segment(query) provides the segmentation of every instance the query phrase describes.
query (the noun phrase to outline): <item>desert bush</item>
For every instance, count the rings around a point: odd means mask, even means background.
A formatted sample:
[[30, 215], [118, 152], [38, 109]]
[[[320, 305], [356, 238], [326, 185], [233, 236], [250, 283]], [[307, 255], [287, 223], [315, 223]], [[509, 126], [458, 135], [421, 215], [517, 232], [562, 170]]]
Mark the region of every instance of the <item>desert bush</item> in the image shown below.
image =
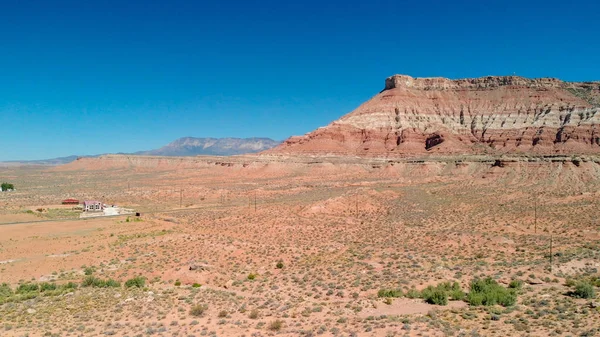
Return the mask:
[[460, 287], [459, 283], [455, 281], [456, 282], [450, 283], [452, 282], [445, 282], [438, 284], [438, 288], [442, 290], [453, 300], [463, 300], [465, 296], [465, 294]]
[[126, 287], [129, 288], [133, 287], [142, 288], [145, 286], [145, 278], [141, 276], [136, 276], [138, 277], [135, 277], [126, 281], [125, 284]]
[[449, 299], [456, 300], [464, 300], [465, 294], [460, 287], [460, 284], [457, 282], [443, 282], [435, 286], [431, 285], [424, 289], [420, 293], [415, 289], [410, 289], [407, 293], [407, 297], [412, 298], [421, 297], [427, 302], [431, 304], [442, 305], [447, 305]]
[[470, 291], [467, 297], [467, 301], [470, 305], [477, 306], [482, 305], [489, 306], [498, 304], [504, 306], [511, 306], [516, 303], [517, 295], [515, 289], [508, 289], [503, 287], [490, 277], [483, 279], [476, 279], [471, 282]]
[[438, 305], [448, 305], [448, 294], [444, 287], [437, 286], [437, 287], [429, 286], [421, 291], [422, 298], [428, 303]]
[[179, 286], [181, 286], [181, 282], [178, 280], [173, 284], [178, 287]]
[[60, 286], [62, 287], [60, 288], [65, 289], [76, 289], [78, 287], [76, 283], [72, 282], [69, 282]]
[[254, 280], [256, 278], [256, 274], [252, 273], [250, 273], [247, 277], [248, 280]]
[[94, 287], [99, 288], [116, 287], [120, 287], [120, 283], [119, 282], [112, 279], [104, 280], [101, 279], [93, 276], [89, 276], [85, 278], [84, 279], [82, 283], [82, 287]]
[[17, 288], [15, 292], [17, 294], [22, 294], [31, 292], [35, 292], [39, 291], [39, 285], [34, 283], [27, 283], [25, 284], [20, 284]]
[[13, 292], [10, 286], [6, 283], [2, 283], [0, 286], [0, 297], [8, 297], [13, 295]]
[[83, 279], [81, 286], [84, 287], [104, 287], [106, 282], [101, 279], [93, 276], [89, 276]]
[[5, 183], [2, 183], [0, 187], [1, 191], [14, 190], [14, 186], [13, 184], [4, 182]]
[[580, 283], [576, 284], [575, 289], [572, 293], [573, 296], [579, 298], [583, 298], [587, 299], [596, 297], [595, 296], [595, 291], [594, 286], [587, 282], [578, 282]]
[[380, 289], [378, 292], [378, 297], [383, 298], [398, 298], [403, 296], [403, 293], [401, 289]]
[[576, 285], [577, 283], [574, 279], [568, 278], [565, 281], [565, 286], [570, 287], [572, 287]]
[[269, 324], [268, 329], [273, 331], [277, 331], [281, 330], [282, 327], [284, 322], [281, 320], [275, 320]]
[[512, 289], [520, 290], [521, 289], [523, 285], [523, 281], [516, 279], [515, 279], [510, 282], [508, 287]]
[[284, 265], [282, 261], [278, 261], [276, 265], [276, 268], [281, 269], [285, 266]]
[[121, 283], [117, 281], [112, 279], [109, 279], [105, 281], [105, 287], [112, 287], [117, 288], [121, 286], [120, 284]]
[[223, 318], [227, 317], [228, 313], [226, 310], [223, 310], [219, 312], [218, 316], [219, 318]]
[[192, 287], [194, 288], [198, 288], [201, 287], [201, 284], [197, 283], [193, 283]]
[[250, 320], [251, 319], [257, 319], [259, 316], [259, 311], [256, 309], [252, 309], [249, 315]]
[[418, 298], [421, 296], [421, 293], [417, 290], [414, 288], [410, 288], [406, 293], [406, 297], [411, 299]]
[[209, 307], [205, 304], [197, 304], [190, 308], [190, 315], [194, 316], [195, 317], [201, 317], [208, 308]]
[[53, 283], [50, 283], [44, 282], [39, 285], [40, 287], [40, 291], [43, 292], [47, 291], [56, 290], [57, 289], [57, 285]]

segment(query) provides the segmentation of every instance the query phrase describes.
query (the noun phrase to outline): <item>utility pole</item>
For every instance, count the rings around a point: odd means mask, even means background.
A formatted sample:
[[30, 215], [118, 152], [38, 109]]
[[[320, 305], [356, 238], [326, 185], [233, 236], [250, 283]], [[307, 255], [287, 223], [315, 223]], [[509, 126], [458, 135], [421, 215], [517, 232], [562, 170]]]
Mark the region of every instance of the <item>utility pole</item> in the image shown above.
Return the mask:
[[256, 213], [257, 210], [257, 194], [255, 190], [254, 197], [254, 209]]
[[534, 205], [534, 233], [537, 233], [537, 204], [538, 200], [536, 195]]
[[551, 233], [550, 238], [550, 272], [552, 272], [553, 256], [553, 237]]

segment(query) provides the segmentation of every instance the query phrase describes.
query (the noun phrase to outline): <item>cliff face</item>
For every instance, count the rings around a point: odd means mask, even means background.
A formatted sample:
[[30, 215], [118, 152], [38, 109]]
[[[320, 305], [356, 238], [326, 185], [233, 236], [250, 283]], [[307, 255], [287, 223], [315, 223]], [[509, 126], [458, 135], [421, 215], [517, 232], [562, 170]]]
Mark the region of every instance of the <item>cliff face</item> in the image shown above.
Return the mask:
[[278, 154], [356, 155], [360, 156], [387, 157], [429, 153], [446, 154], [522, 153], [544, 154], [600, 153], [600, 82], [566, 82], [551, 78], [529, 79], [516, 76], [494, 76], [472, 79], [451, 80], [444, 78], [413, 78], [402, 74], [386, 78], [384, 90], [352, 112], [331, 124], [299, 137], [292, 137], [277, 147], [262, 153]]

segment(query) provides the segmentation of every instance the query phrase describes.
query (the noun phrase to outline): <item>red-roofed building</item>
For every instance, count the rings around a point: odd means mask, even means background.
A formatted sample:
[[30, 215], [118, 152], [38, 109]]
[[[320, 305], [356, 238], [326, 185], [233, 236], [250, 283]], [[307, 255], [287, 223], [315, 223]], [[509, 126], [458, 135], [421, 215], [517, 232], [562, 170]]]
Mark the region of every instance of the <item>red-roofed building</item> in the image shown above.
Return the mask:
[[79, 204], [79, 200], [75, 199], [74, 199], [68, 198], [70, 199], [66, 199], [62, 201], [62, 204], [65, 205], [77, 205]]

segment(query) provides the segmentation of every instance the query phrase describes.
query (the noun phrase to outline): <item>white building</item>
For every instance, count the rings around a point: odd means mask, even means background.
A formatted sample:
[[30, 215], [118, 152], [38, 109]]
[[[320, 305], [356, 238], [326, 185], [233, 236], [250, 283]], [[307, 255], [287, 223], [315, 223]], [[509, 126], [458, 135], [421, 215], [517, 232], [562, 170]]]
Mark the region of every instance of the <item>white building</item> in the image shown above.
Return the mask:
[[98, 201], [92, 201], [88, 200], [83, 202], [83, 211], [86, 212], [101, 212], [104, 210], [104, 206], [102, 202]]

